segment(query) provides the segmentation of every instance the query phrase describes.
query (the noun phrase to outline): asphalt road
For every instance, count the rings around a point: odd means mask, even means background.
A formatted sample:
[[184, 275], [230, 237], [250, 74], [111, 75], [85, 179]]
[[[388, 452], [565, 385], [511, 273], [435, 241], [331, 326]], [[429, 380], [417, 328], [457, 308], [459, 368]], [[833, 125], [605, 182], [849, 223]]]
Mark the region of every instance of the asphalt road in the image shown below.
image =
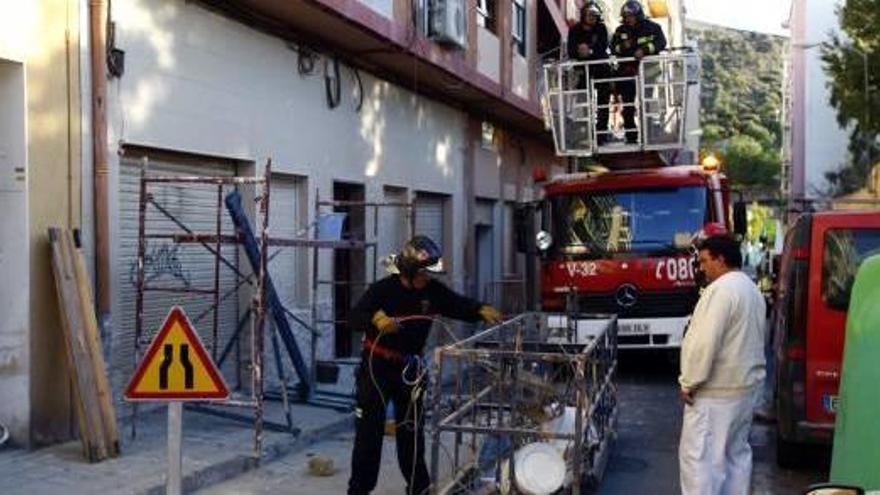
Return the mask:
[[[679, 490], [677, 451], [682, 412], [676, 389], [677, 365], [664, 356], [639, 353], [625, 353], [620, 356], [619, 388], [620, 412], [617, 442], [598, 493], [602, 495], [643, 494], [678, 494]], [[225, 494], [267, 494], [282, 493], [345, 494], [349, 472], [350, 455], [353, 434], [347, 433], [327, 439], [304, 452], [285, 457], [237, 478], [204, 490], [200, 493]], [[820, 455], [815, 456], [813, 465], [798, 471], [782, 470], [775, 465], [773, 426], [755, 424], [751, 437], [755, 462], [752, 494], [800, 494], [803, 488], [827, 477], [827, 458]], [[404, 482], [397, 466], [393, 438], [387, 436], [383, 451], [381, 474], [375, 495], [404, 494]], [[333, 476], [315, 477], [308, 474], [308, 460], [316, 455], [331, 459], [338, 470]]]
[[[620, 355], [620, 366], [618, 375], [620, 410], [617, 441], [599, 491], [601, 495], [629, 494], [633, 493], [680, 494], [677, 451], [682, 417], [682, 405], [677, 396], [677, 365], [667, 356], [637, 352], [627, 352]], [[821, 451], [813, 453], [810, 464], [797, 471], [780, 469], [775, 462], [774, 426], [754, 423], [750, 439], [754, 455], [753, 494], [800, 494], [806, 486], [826, 479], [828, 458]]]

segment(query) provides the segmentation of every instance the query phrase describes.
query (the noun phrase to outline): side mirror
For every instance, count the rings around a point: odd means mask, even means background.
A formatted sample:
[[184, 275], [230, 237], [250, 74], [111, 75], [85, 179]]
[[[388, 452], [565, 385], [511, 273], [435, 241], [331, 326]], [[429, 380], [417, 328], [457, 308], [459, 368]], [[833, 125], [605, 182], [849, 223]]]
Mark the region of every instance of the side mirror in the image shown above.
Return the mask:
[[804, 491], [804, 495], [864, 495], [865, 492], [863, 488], [852, 486], [826, 483], [824, 484], [819, 484], [810, 486]]
[[744, 238], [747, 233], [747, 229], [748, 225], [746, 203], [741, 201], [739, 201], [733, 204], [733, 230], [736, 235]]
[[553, 242], [552, 236], [548, 231], [540, 230], [536, 235], [536, 245], [538, 249], [542, 252], [547, 251], [551, 247]]

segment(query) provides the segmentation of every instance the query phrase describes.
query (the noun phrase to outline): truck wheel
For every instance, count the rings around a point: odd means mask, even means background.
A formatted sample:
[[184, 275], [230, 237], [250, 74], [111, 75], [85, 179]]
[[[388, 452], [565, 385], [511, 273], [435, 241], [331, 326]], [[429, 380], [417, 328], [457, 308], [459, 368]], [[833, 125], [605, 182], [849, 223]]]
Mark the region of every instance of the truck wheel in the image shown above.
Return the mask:
[[776, 438], [776, 453], [778, 466], [787, 469], [791, 469], [799, 467], [803, 462], [803, 458], [802, 454], [804, 449], [803, 445], [783, 439], [777, 431]]

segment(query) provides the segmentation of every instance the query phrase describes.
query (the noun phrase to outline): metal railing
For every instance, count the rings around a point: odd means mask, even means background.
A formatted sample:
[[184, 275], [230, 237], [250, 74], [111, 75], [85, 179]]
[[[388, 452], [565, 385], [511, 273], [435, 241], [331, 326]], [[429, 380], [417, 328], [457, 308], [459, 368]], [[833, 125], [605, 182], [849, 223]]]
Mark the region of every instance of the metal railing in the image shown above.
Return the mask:
[[[524, 488], [517, 486], [515, 452], [529, 444], [542, 441], [555, 448], [566, 464], [565, 492], [575, 494], [583, 493], [583, 487], [600, 479], [610, 452], [610, 445], [617, 414], [617, 398], [614, 380], [617, 361], [616, 315], [554, 315], [543, 313], [526, 313], [458, 342], [435, 350], [433, 358], [431, 470], [434, 494], [479, 492], [499, 489], [520, 494]], [[575, 322], [588, 318], [607, 322], [604, 330], [588, 342], [577, 339]]]
[[[557, 154], [563, 156], [591, 156], [604, 153], [621, 153], [645, 150], [674, 150], [683, 148], [685, 142], [688, 116], [688, 87], [695, 83], [698, 74], [699, 56], [690, 52], [671, 52], [642, 58], [615, 58], [600, 60], [554, 62], [544, 65], [542, 100], [546, 124], [552, 131]], [[626, 109], [632, 109], [635, 116], [635, 127], [626, 127], [623, 116]], [[606, 110], [610, 115], [608, 128], [599, 128], [598, 114]], [[602, 91], [611, 94], [608, 103], [599, 101]], [[635, 96], [625, 97], [626, 92]]]

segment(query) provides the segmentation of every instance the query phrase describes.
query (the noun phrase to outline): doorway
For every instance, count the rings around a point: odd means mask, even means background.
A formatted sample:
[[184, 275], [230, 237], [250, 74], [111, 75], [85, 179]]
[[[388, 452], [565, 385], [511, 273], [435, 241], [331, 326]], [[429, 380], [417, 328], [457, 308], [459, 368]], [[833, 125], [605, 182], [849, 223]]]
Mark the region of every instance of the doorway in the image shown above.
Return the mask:
[[[351, 357], [357, 353], [361, 335], [348, 325], [349, 314], [351, 309], [365, 290], [366, 272], [366, 258], [364, 250], [343, 248], [334, 250], [334, 303], [335, 353], [336, 357]], [[342, 240], [351, 241], [365, 241], [365, 207], [361, 205], [336, 205], [333, 212], [345, 213], [346, 217], [342, 228]], [[346, 201], [363, 202], [365, 198], [365, 188], [361, 184], [334, 182], [333, 201]]]

